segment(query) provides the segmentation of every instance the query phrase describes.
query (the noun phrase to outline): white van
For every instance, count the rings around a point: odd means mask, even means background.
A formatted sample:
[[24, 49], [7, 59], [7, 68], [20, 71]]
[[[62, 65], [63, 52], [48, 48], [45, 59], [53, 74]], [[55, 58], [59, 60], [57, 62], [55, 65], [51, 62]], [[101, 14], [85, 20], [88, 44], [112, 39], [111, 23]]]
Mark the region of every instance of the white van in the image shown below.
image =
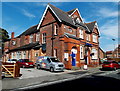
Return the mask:
[[64, 65], [61, 61], [60, 63], [60, 60], [54, 57], [46, 56], [39, 56], [36, 61], [36, 65], [37, 69], [41, 69], [42, 68], [50, 70], [51, 72], [56, 71], [64, 71]]

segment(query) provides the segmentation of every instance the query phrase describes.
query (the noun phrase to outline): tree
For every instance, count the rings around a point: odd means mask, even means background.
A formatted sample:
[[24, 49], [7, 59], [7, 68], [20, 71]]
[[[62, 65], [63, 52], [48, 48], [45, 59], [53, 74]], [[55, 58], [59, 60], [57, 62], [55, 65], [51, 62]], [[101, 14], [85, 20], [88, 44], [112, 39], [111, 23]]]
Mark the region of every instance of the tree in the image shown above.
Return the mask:
[[[0, 51], [3, 51], [1, 53], [3, 53], [4, 46], [4, 42], [9, 38], [8, 32], [4, 29], [0, 28]], [[0, 54], [0, 55], [1, 55], [2, 54]]]

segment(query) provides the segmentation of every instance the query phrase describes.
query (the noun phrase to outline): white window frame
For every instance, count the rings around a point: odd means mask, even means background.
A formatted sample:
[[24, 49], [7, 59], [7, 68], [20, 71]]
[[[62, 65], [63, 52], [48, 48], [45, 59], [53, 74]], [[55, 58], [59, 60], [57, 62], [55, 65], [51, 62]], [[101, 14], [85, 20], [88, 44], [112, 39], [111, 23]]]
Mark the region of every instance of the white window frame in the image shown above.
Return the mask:
[[57, 58], [57, 49], [54, 49], [54, 54], [53, 52], [55, 58], [56, 56]]
[[39, 41], [40, 39], [40, 35], [39, 31], [36, 35], [36, 41]]
[[79, 29], [79, 38], [84, 39], [84, 34], [82, 29]]
[[32, 43], [33, 41], [33, 35], [30, 35], [30, 39], [29, 43]]
[[98, 42], [97, 39], [97, 35], [95, 34], [93, 34], [93, 42], [97, 43]]
[[54, 29], [54, 35], [58, 35], [58, 26], [59, 25], [55, 24]]
[[84, 48], [82, 44], [80, 47], [80, 59], [84, 59]]
[[46, 42], [46, 33], [43, 33], [42, 36], [42, 44], [45, 44]]

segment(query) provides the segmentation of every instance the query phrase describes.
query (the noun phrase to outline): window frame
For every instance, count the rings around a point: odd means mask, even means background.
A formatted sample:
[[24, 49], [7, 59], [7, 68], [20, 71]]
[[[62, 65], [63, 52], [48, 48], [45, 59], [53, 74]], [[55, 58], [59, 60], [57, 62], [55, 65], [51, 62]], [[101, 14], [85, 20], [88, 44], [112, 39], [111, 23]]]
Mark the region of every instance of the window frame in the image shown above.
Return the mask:
[[42, 34], [42, 44], [45, 44], [46, 43], [46, 39], [47, 33], [45, 32], [43, 33]]
[[79, 38], [84, 39], [84, 31], [81, 29], [79, 29]]
[[33, 34], [31, 34], [30, 37], [29, 43], [32, 43], [33, 41]]
[[[84, 49], [83, 45], [80, 45], [80, 59], [84, 59]], [[81, 52], [81, 50], [82, 50], [82, 51]]]

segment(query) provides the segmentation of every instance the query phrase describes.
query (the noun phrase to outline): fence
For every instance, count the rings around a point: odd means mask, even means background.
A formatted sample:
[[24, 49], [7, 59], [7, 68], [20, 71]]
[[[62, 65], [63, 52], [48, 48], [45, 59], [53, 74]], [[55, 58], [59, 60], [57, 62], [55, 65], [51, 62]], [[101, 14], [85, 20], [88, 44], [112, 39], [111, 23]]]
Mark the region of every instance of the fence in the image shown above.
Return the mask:
[[20, 67], [18, 63], [10, 63], [2, 62], [2, 72], [4, 72], [6, 78], [7, 77], [14, 77], [15, 78], [20, 76]]

